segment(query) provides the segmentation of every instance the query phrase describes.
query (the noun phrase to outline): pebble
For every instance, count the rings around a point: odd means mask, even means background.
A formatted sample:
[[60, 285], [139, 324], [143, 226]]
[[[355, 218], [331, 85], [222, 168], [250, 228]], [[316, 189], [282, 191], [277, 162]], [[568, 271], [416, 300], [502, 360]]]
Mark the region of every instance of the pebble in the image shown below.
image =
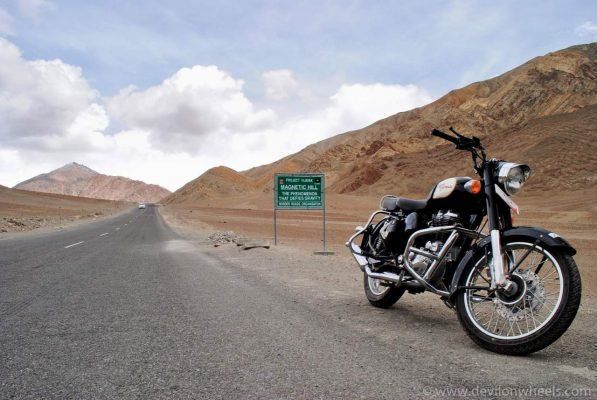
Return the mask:
[[222, 244], [232, 243], [236, 243], [242, 237], [236, 233], [232, 231], [226, 231], [224, 232], [216, 232], [208, 236], [208, 240], [214, 243], [215, 248], [216, 247]]

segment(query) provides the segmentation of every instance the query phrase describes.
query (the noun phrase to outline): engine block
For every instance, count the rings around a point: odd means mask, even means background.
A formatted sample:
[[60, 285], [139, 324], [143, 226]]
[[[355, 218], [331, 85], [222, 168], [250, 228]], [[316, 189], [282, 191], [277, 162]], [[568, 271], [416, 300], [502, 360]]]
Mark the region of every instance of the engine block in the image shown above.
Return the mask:
[[458, 224], [462, 224], [462, 219], [459, 214], [453, 212], [448, 210], [449, 211], [440, 211], [432, 216], [431, 226], [437, 227], [442, 226], [446, 226]]

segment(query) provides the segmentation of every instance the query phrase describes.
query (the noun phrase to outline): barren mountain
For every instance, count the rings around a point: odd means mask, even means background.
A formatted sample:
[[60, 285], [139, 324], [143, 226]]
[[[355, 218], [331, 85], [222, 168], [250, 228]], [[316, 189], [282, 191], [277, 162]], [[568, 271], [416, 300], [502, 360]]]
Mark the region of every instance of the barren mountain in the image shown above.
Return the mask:
[[188, 183], [176, 191], [177, 195], [183, 197], [189, 201], [199, 201], [215, 197], [236, 197], [240, 196], [244, 193], [256, 190], [257, 186], [253, 180], [230, 168], [222, 166], [211, 168], [198, 178]]
[[71, 163], [50, 172], [39, 175], [16, 185], [15, 188], [25, 190], [101, 199], [138, 202], [142, 201], [156, 202], [171, 194], [168, 190], [160, 186], [118, 176], [112, 176], [101, 174], [83, 165], [75, 163]]
[[390, 193], [424, 195], [436, 181], [444, 177], [472, 173], [466, 154], [450, 150], [454, 147], [429, 135], [432, 128], [446, 129], [451, 126], [464, 133], [477, 135], [483, 139], [490, 155], [530, 163], [535, 171], [529, 189], [566, 189], [581, 185], [594, 185], [596, 178], [597, 128], [597, 43], [572, 47], [536, 58], [500, 76], [453, 91], [431, 104], [386, 118], [360, 130], [344, 133], [311, 145], [299, 152], [272, 163], [239, 173], [215, 174], [211, 170], [166, 199], [167, 203], [184, 203], [222, 196], [221, 188], [228, 188], [242, 176], [247, 178], [236, 192], [243, 191], [245, 196], [262, 196], [271, 191], [274, 172], [325, 172], [328, 193], [349, 194], [375, 194]]

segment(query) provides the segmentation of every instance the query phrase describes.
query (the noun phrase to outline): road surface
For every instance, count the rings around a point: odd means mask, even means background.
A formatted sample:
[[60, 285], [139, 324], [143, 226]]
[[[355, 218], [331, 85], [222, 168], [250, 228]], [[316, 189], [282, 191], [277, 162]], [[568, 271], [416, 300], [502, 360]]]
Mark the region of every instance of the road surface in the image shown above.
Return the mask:
[[[516, 363], [521, 359], [496, 356], [475, 348], [477, 362], [454, 368], [441, 343], [427, 344], [438, 351], [411, 353], [408, 346], [388, 346], [388, 342], [351, 328], [260, 278], [202, 251], [173, 232], [164, 222], [154, 206], [143, 210], [134, 209], [116, 217], [55, 232], [18, 235], [0, 240], [0, 398], [199, 398], [212, 399], [287, 398], [390, 399], [422, 397], [446, 397], [441, 388], [459, 386], [468, 387], [499, 385], [501, 373], [482, 361], [484, 356]], [[554, 376], [563, 376], [567, 383], [588, 384], [577, 374], [548, 371], [532, 381], [538, 385], [551, 385]], [[523, 387], [528, 378], [522, 374], [518, 384]]]

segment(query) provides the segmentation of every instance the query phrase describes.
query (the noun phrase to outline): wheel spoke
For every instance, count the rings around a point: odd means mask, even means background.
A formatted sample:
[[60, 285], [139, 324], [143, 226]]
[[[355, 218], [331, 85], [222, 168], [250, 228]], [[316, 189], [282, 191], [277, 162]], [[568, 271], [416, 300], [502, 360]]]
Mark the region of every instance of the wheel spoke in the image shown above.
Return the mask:
[[[503, 332], [505, 327], [507, 326], [508, 322], [509, 322], [507, 318], [503, 318], [504, 322], [502, 326], [501, 327], [498, 332]], [[507, 333], [506, 336], [508, 336]]]
[[554, 268], [553, 271], [552, 271], [547, 275], [542, 277], [540, 276], [543, 281], [545, 281], [545, 280], [556, 272], [557, 272], [557, 269]]
[[529, 306], [529, 309], [534, 326], [534, 329], [537, 329], [537, 321], [536, 321], [532, 305], [530, 308]]
[[522, 330], [520, 329], [520, 325], [518, 324], [518, 320], [515, 320], [514, 323], [518, 329], [518, 333], [519, 331], [522, 336]]
[[507, 320], [508, 322], [510, 327], [507, 333], [507, 336], [510, 336], [510, 333], [511, 331], [513, 335], [514, 333], [514, 324], [512, 320], [511, 322], [508, 318]]
[[524, 301], [523, 302], [523, 308], [525, 312], [525, 321], [527, 329], [527, 332], [531, 331], [530, 330], [528, 318], [527, 309], [527, 304], [526, 300]]
[[487, 326], [491, 326], [491, 322], [493, 319], [494, 315], [495, 315], [497, 310], [495, 306], [493, 308], [493, 312], [491, 314], [489, 321], [487, 322]]
[[482, 273], [484, 269], [483, 267], [482, 269], [478, 270], [478, 274], [477, 276], [484, 280], [487, 284], [491, 285], [491, 283], [488, 279], [484, 277]]
[[501, 319], [504, 319], [501, 317], [496, 320], [496, 323], [494, 327], [493, 332], [498, 333], [500, 332], [500, 329], [498, 327], [499, 324]]

